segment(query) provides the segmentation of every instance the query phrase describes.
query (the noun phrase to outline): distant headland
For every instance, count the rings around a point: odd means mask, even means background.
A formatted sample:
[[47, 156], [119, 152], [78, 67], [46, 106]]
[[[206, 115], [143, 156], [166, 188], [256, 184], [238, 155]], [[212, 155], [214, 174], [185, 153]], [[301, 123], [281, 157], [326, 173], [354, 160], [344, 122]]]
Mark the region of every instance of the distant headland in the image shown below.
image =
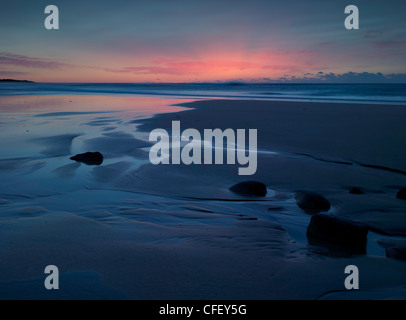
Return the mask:
[[35, 81], [24, 80], [8, 79], [0, 79], [0, 82], [23, 82], [28, 83], [32, 83]]

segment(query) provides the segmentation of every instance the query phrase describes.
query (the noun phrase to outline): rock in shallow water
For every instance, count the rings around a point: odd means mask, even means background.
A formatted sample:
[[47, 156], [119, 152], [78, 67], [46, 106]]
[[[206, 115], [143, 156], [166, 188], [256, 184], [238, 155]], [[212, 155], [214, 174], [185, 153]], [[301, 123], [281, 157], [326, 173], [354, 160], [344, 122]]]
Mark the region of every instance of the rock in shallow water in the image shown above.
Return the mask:
[[403, 188], [399, 190], [396, 196], [399, 199], [406, 200], [406, 188]]
[[364, 191], [358, 187], [352, 187], [349, 191], [350, 194], [364, 194]]
[[367, 241], [368, 228], [364, 225], [323, 214], [317, 214], [312, 216], [306, 232], [309, 244], [326, 248], [334, 255], [346, 256], [350, 256], [354, 254], [365, 254]]
[[322, 211], [327, 211], [329, 210], [331, 206], [329, 202], [326, 198], [321, 195], [314, 192], [304, 191], [299, 191], [295, 193], [295, 198], [298, 206], [305, 211], [310, 214], [318, 213]]
[[406, 261], [406, 240], [402, 239], [396, 239], [390, 238], [388, 239], [382, 239], [378, 240], [378, 244], [382, 247], [386, 249], [386, 257], [398, 260], [401, 260]]
[[390, 258], [398, 260], [406, 261], [406, 248], [404, 247], [392, 247], [386, 249], [386, 255], [389, 259]]
[[245, 181], [247, 182], [242, 182], [235, 185], [230, 188], [231, 191], [237, 194], [248, 196], [256, 196], [261, 197], [266, 196], [267, 192], [266, 185], [260, 182], [254, 181]]
[[78, 154], [70, 158], [70, 159], [78, 162], [82, 162], [88, 165], [101, 165], [103, 162], [104, 157], [103, 156], [100, 152], [85, 152], [87, 153], [79, 154]]

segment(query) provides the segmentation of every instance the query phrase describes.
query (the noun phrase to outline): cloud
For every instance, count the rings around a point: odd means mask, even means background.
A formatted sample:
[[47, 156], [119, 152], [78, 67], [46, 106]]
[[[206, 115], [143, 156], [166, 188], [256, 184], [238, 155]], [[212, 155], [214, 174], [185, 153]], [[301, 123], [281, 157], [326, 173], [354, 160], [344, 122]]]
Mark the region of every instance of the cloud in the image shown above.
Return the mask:
[[276, 82], [298, 82], [302, 83], [311, 82], [334, 83], [406, 83], [406, 73], [390, 74], [377, 73], [363, 72], [359, 73], [355, 72], [349, 72], [340, 74], [334, 73], [325, 73], [321, 71], [315, 74], [307, 73], [302, 77], [291, 76], [287, 75], [276, 80]]
[[29, 73], [25, 72], [14, 71], [6, 70], [0, 70], [0, 76], [11, 76], [26, 75]]
[[376, 41], [372, 42], [374, 46], [375, 46], [378, 48], [382, 48], [386, 49], [397, 50], [398, 48], [403, 49], [406, 47], [406, 40], [386, 40], [384, 41]]
[[192, 60], [164, 59], [160, 59], [152, 62], [152, 65], [140, 66], [129, 66], [116, 70], [109, 69], [105, 71], [124, 73], [141, 74], [151, 74], [170, 75], [183, 76], [209, 74], [220, 74], [224, 72], [238, 72], [251, 71], [264, 72], [264, 70], [273, 71], [296, 72], [300, 70], [299, 66], [280, 64], [267, 65], [260, 61], [259, 62], [233, 59], [228, 60], [224, 59]]
[[155, 74], [178, 75], [196, 75], [209, 72], [217, 72], [233, 70], [239, 70], [241, 71], [249, 69], [258, 69], [262, 67], [260, 64], [244, 61], [237, 61], [217, 60], [205, 61], [187, 60], [183, 61], [179, 60], [161, 60], [156, 62], [152, 65], [146, 66], [137, 66], [125, 67], [118, 71], [117, 72], [140, 74]]
[[[5, 66], [10, 67], [10, 66], [26, 68], [45, 69], [65, 69], [78, 68], [82, 69], [84, 68], [91, 69], [100, 70], [108, 72], [119, 72], [119, 69], [115, 69], [103, 67], [95, 66], [84, 65], [62, 62], [46, 58], [40, 58], [17, 54], [4, 52], [0, 52], [0, 66]], [[27, 72], [13, 71], [4, 71], [0, 70], [1, 75], [2, 74], [16, 75], [21, 74], [28, 74]]]
[[5, 65], [9, 66], [10, 65], [24, 67], [32, 68], [51, 69], [58, 69], [63, 68], [72, 67], [72, 65], [67, 63], [60, 62], [44, 58], [39, 58], [16, 54], [4, 52], [0, 52], [0, 65]]
[[405, 83], [406, 83], [406, 73], [402, 73], [404, 74], [391, 74], [387, 75], [387, 78], [394, 82]]

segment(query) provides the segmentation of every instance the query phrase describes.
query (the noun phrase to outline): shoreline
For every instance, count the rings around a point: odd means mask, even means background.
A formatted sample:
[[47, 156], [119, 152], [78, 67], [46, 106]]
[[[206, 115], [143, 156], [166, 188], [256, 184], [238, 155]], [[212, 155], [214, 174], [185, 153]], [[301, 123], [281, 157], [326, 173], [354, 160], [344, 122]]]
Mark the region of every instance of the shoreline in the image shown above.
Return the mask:
[[227, 83], [127, 83], [21, 83], [14, 85], [5, 83], [0, 91], [1, 96], [26, 96], [35, 95], [39, 96], [54, 95], [105, 96], [129, 97], [146, 96], [153, 96], [165, 98], [212, 99], [235, 99], [298, 102], [337, 103], [373, 104], [406, 105], [406, 99], [403, 94], [406, 84], [390, 84], [380, 83], [376, 84], [360, 83], [351, 84], [347, 83], [281, 83], [267, 84], [263, 83], [257, 84], [252, 83], [235, 85]]

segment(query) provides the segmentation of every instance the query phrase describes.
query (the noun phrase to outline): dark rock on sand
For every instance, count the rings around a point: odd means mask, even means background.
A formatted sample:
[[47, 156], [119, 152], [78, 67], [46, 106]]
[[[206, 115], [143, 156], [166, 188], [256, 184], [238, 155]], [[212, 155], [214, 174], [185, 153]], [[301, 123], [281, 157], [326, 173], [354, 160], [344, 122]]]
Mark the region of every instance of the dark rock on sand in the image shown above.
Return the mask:
[[400, 189], [397, 194], [396, 197], [399, 199], [406, 200], [406, 187], [401, 189]]
[[386, 256], [393, 259], [406, 261], [406, 248], [404, 247], [398, 248], [400, 247], [392, 247], [386, 249]]
[[393, 259], [406, 261], [406, 240], [402, 239], [396, 239], [391, 238], [387, 239], [382, 239], [378, 240], [378, 244], [382, 247], [386, 249], [386, 256]]
[[364, 191], [358, 187], [352, 187], [349, 191], [350, 194], [364, 194]]
[[368, 229], [365, 225], [349, 221], [323, 214], [317, 214], [312, 216], [306, 232], [309, 244], [322, 247], [328, 249], [330, 254], [338, 256], [350, 256], [354, 254], [366, 254], [366, 249]]
[[79, 154], [78, 154], [70, 158], [70, 159], [75, 161], [82, 162], [88, 165], [101, 165], [103, 162], [104, 157], [103, 156], [101, 153], [97, 152], [85, 152], [87, 153]]
[[246, 196], [256, 196], [261, 197], [266, 196], [267, 192], [266, 185], [260, 182], [252, 181], [245, 181], [247, 182], [242, 182], [235, 185], [230, 188], [231, 191], [237, 194], [238, 194]]
[[295, 193], [295, 198], [298, 206], [309, 214], [318, 213], [322, 211], [327, 211], [329, 210], [331, 206], [329, 202], [326, 198], [321, 195], [314, 192], [304, 191], [299, 191]]

